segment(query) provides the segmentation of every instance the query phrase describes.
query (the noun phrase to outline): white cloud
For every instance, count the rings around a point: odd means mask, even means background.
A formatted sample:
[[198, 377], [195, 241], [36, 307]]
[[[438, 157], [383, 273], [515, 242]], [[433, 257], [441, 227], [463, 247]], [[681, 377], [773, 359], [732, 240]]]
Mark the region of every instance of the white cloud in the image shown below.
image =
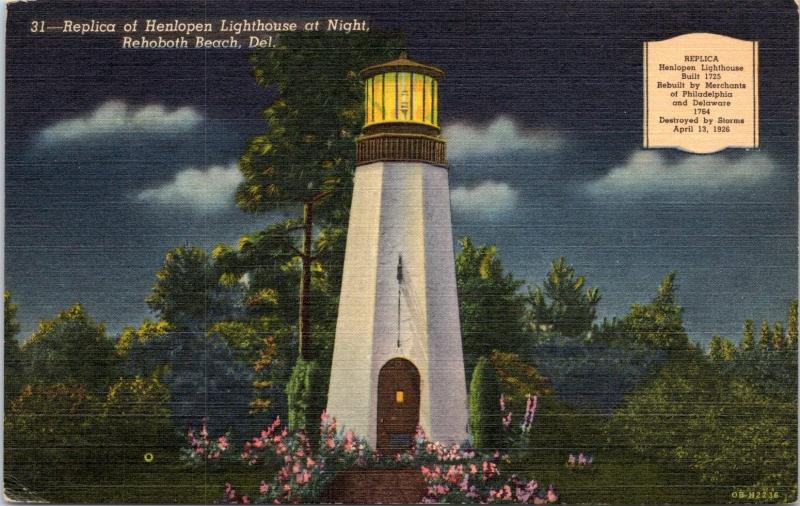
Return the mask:
[[486, 181], [472, 188], [460, 187], [453, 188], [450, 193], [451, 204], [455, 213], [486, 220], [496, 219], [507, 215], [516, 206], [519, 192], [504, 182]]
[[173, 180], [161, 186], [141, 191], [137, 196], [138, 200], [166, 206], [181, 207], [188, 207], [196, 210], [207, 211], [221, 210], [233, 205], [233, 197], [236, 189], [243, 178], [235, 162], [227, 166], [213, 166], [203, 170], [188, 168], [177, 173]]
[[537, 152], [548, 152], [560, 149], [563, 144], [563, 139], [555, 133], [546, 131], [530, 131], [519, 128], [512, 119], [505, 116], [499, 116], [491, 123], [485, 126], [476, 126], [463, 123], [452, 124], [443, 128], [443, 133], [447, 140], [447, 149], [449, 157], [453, 159], [484, 155], [493, 155], [518, 151]]
[[607, 175], [588, 184], [587, 189], [591, 194], [602, 195], [618, 194], [633, 196], [643, 194], [730, 189], [754, 185], [769, 178], [775, 169], [775, 164], [769, 157], [761, 153], [743, 154], [739, 159], [731, 160], [722, 155], [690, 155], [675, 163], [669, 163], [659, 152], [651, 150], [640, 150], [631, 155], [625, 164], [612, 168]]
[[40, 132], [40, 141], [51, 143], [80, 140], [124, 133], [161, 133], [190, 131], [202, 121], [202, 117], [193, 107], [183, 107], [170, 110], [161, 105], [148, 105], [137, 108], [132, 107], [121, 101], [112, 100], [104, 103], [86, 115], [60, 121], [49, 126]]

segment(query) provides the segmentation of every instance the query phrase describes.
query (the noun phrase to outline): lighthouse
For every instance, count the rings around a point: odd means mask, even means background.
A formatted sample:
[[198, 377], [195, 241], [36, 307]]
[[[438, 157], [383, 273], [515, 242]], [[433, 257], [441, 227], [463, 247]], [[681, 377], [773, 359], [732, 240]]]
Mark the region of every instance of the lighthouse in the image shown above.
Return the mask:
[[458, 444], [467, 439], [468, 408], [460, 329], [451, 222], [446, 144], [439, 131], [439, 82], [444, 74], [440, 69], [413, 61], [402, 54], [399, 59], [364, 69], [360, 74], [365, 83], [365, 121], [361, 136], [357, 140], [357, 158], [334, 347], [327, 410], [343, 426], [366, 438], [373, 447], [383, 452], [405, 449], [412, 445], [416, 428], [419, 424], [431, 440]]

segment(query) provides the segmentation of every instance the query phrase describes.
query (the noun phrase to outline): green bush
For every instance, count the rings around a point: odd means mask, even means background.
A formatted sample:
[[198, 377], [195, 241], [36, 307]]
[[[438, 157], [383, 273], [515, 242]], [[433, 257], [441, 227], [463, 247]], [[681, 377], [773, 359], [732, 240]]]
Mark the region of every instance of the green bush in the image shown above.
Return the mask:
[[121, 379], [110, 387], [103, 406], [103, 422], [107, 436], [108, 452], [107, 458], [116, 457], [131, 463], [141, 461], [146, 453], [161, 455], [175, 451], [178, 443], [170, 417], [168, 402], [170, 397], [169, 390], [155, 377], [137, 377]]
[[83, 474], [95, 474], [100, 471], [95, 456], [97, 449], [103, 446], [104, 434], [97, 429], [100, 418], [99, 407], [83, 385], [56, 384], [47, 386], [35, 385], [26, 385], [8, 408], [4, 422], [5, 438], [5, 466], [7, 475], [11, 475], [31, 490], [43, 490], [51, 484]]
[[288, 430], [304, 430], [314, 442], [318, 435], [321, 412], [325, 409], [327, 386], [327, 371], [320, 367], [317, 361], [308, 361], [298, 358], [286, 388], [288, 408]]
[[473, 372], [470, 388], [470, 427], [474, 448], [490, 450], [499, 448], [502, 443], [502, 423], [499, 405], [500, 392], [499, 379], [495, 368], [487, 357], [482, 356], [478, 361]]

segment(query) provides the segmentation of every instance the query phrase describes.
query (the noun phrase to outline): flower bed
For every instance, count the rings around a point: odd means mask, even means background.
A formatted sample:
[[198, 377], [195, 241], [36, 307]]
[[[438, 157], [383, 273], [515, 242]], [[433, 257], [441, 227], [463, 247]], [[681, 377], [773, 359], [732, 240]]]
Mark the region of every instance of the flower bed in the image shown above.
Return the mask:
[[333, 482], [337, 474], [355, 476], [360, 474], [373, 477], [365, 486], [383, 489], [376, 491], [384, 501], [393, 502], [408, 499], [399, 495], [416, 495], [413, 487], [392, 496], [391, 481], [392, 469], [399, 475], [416, 471], [421, 474], [418, 502], [433, 503], [480, 503], [509, 502], [538, 504], [558, 502], [558, 495], [552, 485], [546, 488], [534, 480], [526, 480], [514, 474], [506, 476], [500, 469], [508, 457], [496, 452], [491, 455], [482, 455], [471, 449], [429, 441], [421, 430], [417, 431], [414, 447], [407, 452], [393, 455], [382, 455], [372, 450], [366, 442], [349, 430], [337, 430], [336, 421], [323, 412], [321, 422], [318, 449], [313, 449], [307, 436], [301, 431], [291, 433], [282, 426], [279, 418], [255, 437], [245, 443], [240, 458], [243, 465], [277, 464], [279, 468], [275, 475], [262, 481], [256, 494], [248, 495], [238, 493], [231, 484], [226, 484], [220, 503], [314, 503], [331, 496], [331, 484], [341, 487], [354, 482], [343, 478], [338, 482]]

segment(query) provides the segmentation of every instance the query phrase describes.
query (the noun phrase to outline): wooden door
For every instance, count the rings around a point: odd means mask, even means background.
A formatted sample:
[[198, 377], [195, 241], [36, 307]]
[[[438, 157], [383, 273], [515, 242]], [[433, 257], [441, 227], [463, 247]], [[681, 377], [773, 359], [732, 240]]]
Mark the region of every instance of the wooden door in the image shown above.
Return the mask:
[[416, 367], [408, 360], [396, 358], [386, 363], [381, 369], [378, 380], [377, 431], [378, 438], [377, 449], [383, 453], [399, 452], [412, 447], [417, 426], [419, 422], [420, 388], [420, 376]]

